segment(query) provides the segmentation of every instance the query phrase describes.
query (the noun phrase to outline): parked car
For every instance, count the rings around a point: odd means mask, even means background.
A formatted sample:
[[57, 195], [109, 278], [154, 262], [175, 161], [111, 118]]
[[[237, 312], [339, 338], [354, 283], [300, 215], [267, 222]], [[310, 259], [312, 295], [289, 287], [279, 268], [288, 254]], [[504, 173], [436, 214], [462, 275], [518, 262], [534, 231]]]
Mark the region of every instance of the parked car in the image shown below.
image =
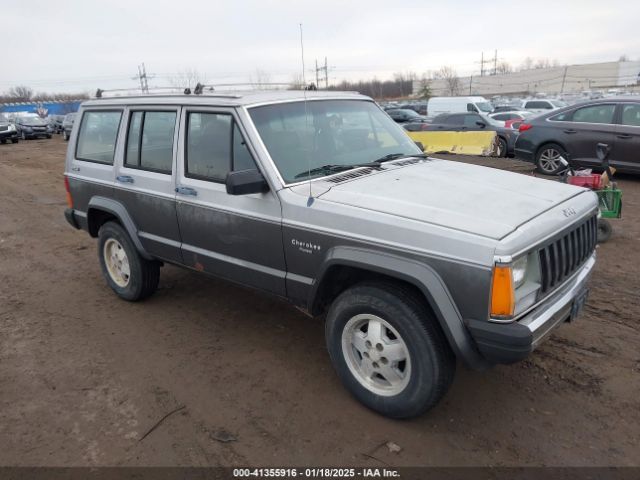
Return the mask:
[[410, 109], [390, 109], [392, 110], [387, 110], [387, 114], [397, 123], [405, 123], [409, 122], [414, 123], [424, 123], [427, 118]]
[[62, 124], [62, 133], [64, 141], [68, 141], [72, 130], [76, 115], [76, 113], [68, 113], [64, 118]]
[[505, 112], [520, 111], [521, 107], [520, 106], [508, 105], [498, 105], [494, 107], [493, 112], [494, 113]]
[[601, 143], [608, 144], [611, 148], [609, 164], [621, 172], [640, 173], [640, 97], [616, 97], [589, 101], [578, 104], [527, 120], [519, 128], [520, 133], [516, 145], [516, 155], [523, 160], [534, 162], [538, 171], [545, 174], [556, 174], [563, 168], [558, 157], [562, 156], [570, 161], [573, 166], [598, 167], [600, 163], [596, 156], [596, 144]]
[[24, 114], [16, 116], [15, 123], [17, 130], [22, 140], [31, 139], [41, 137], [52, 138], [52, 133], [46, 121], [36, 114]]
[[53, 131], [53, 133], [62, 133], [63, 127], [62, 125], [65, 115], [51, 115], [47, 118], [49, 118], [49, 124], [51, 127]]
[[453, 381], [457, 361], [478, 369], [525, 359], [557, 326], [576, 317], [585, 302], [588, 279], [594, 266], [598, 205], [595, 193], [581, 188], [484, 167], [430, 158], [370, 98], [353, 93], [329, 92], [259, 91], [219, 95], [105, 98], [83, 102], [69, 144], [64, 169], [68, 206], [64, 214], [69, 223], [97, 238], [99, 263], [106, 282], [117, 296], [128, 301], [142, 300], [156, 291], [162, 264], [175, 264], [277, 295], [325, 322], [326, 344], [333, 367], [348, 390], [367, 407], [393, 418], [416, 416], [437, 404]]
[[522, 103], [522, 109], [530, 111], [534, 113], [544, 113], [566, 107], [567, 103], [563, 101], [559, 100], [543, 99], [534, 99], [530, 100], [524, 100]]
[[[503, 122], [505, 127], [515, 129], [517, 130], [522, 121], [535, 115], [533, 112], [527, 111], [512, 111], [508, 112], [501, 112], [488, 115], [495, 120]], [[514, 127], [514, 123], [517, 125]]]
[[402, 106], [402, 108], [406, 109], [410, 109], [423, 116], [425, 116], [428, 114], [427, 103], [425, 102], [421, 102], [419, 103], [413, 103]]
[[493, 105], [483, 97], [473, 96], [465, 97], [461, 96], [459, 97], [433, 97], [428, 100], [428, 112], [430, 116], [436, 116], [445, 113], [452, 113], [473, 112], [477, 113], [488, 114], [493, 112]]
[[18, 133], [14, 124], [4, 115], [0, 114], [0, 143], [3, 144], [10, 140], [13, 143], [18, 143], [19, 141]]
[[506, 128], [503, 123], [486, 116], [475, 113], [456, 113], [454, 114], [443, 114], [434, 118], [432, 123], [426, 125], [420, 130], [429, 131], [482, 131], [484, 130], [497, 132], [499, 142], [497, 156], [504, 157], [514, 155], [515, 139], [519, 133], [510, 128]]

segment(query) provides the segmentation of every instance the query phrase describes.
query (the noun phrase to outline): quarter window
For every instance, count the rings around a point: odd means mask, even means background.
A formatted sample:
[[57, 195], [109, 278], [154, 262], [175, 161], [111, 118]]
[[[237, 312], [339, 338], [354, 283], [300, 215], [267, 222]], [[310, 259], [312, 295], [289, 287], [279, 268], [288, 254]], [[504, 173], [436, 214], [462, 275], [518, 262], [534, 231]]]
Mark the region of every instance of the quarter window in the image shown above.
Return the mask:
[[238, 126], [230, 114], [206, 113], [188, 113], [186, 157], [186, 176], [219, 182], [223, 182], [230, 171], [250, 169], [257, 168]]
[[156, 111], [136, 111], [131, 114], [127, 139], [127, 148], [125, 162], [126, 167], [143, 169], [163, 173], [171, 173], [173, 161], [173, 143], [176, 119], [177, 115], [175, 111], [168, 112]]
[[611, 104], [605, 104], [603, 105], [594, 105], [580, 108], [574, 111], [571, 119], [573, 122], [588, 123], [609, 124], [613, 123], [613, 118], [615, 109], [615, 105]]
[[116, 141], [122, 113], [121, 111], [86, 111], [83, 115], [79, 132], [76, 150], [76, 159], [106, 164], [113, 164]]
[[623, 105], [621, 124], [625, 125], [632, 126], [640, 126], [640, 105], [631, 104]]

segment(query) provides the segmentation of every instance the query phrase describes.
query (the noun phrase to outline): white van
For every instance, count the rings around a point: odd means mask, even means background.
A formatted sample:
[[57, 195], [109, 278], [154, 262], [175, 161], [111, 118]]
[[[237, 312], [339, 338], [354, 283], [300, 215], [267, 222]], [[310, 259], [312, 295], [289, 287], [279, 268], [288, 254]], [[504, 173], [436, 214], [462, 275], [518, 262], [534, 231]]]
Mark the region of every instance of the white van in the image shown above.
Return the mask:
[[433, 97], [428, 100], [427, 114], [432, 117], [445, 113], [474, 112], [487, 115], [493, 111], [493, 105], [483, 97], [479, 96], [470, 96], [464, 97], [460, 96], [458, 97]]

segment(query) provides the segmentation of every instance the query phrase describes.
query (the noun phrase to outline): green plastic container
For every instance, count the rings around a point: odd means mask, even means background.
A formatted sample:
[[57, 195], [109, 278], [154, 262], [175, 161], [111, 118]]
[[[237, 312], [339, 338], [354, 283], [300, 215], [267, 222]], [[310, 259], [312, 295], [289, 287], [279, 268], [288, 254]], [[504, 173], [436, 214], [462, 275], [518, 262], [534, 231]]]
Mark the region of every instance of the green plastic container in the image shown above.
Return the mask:
[[599, 202], [599, 208], [603, 218], [621, 218], [622, 202], [622, 190], [618, 189], [604, 189], [595, 191], [598, 196]]

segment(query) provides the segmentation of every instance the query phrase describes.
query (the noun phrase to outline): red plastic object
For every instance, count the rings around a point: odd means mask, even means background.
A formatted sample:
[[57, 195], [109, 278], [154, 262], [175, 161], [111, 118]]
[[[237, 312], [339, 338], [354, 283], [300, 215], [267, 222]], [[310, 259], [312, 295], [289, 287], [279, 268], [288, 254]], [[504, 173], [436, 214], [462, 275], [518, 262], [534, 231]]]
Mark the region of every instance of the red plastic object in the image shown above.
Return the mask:
[[601, 182], [601, 176], [597, 174], [592, 174], [584, 176], [567, 176], [567, 182], [572, 185], [583, 187], [596, 190], [600, 188]]

